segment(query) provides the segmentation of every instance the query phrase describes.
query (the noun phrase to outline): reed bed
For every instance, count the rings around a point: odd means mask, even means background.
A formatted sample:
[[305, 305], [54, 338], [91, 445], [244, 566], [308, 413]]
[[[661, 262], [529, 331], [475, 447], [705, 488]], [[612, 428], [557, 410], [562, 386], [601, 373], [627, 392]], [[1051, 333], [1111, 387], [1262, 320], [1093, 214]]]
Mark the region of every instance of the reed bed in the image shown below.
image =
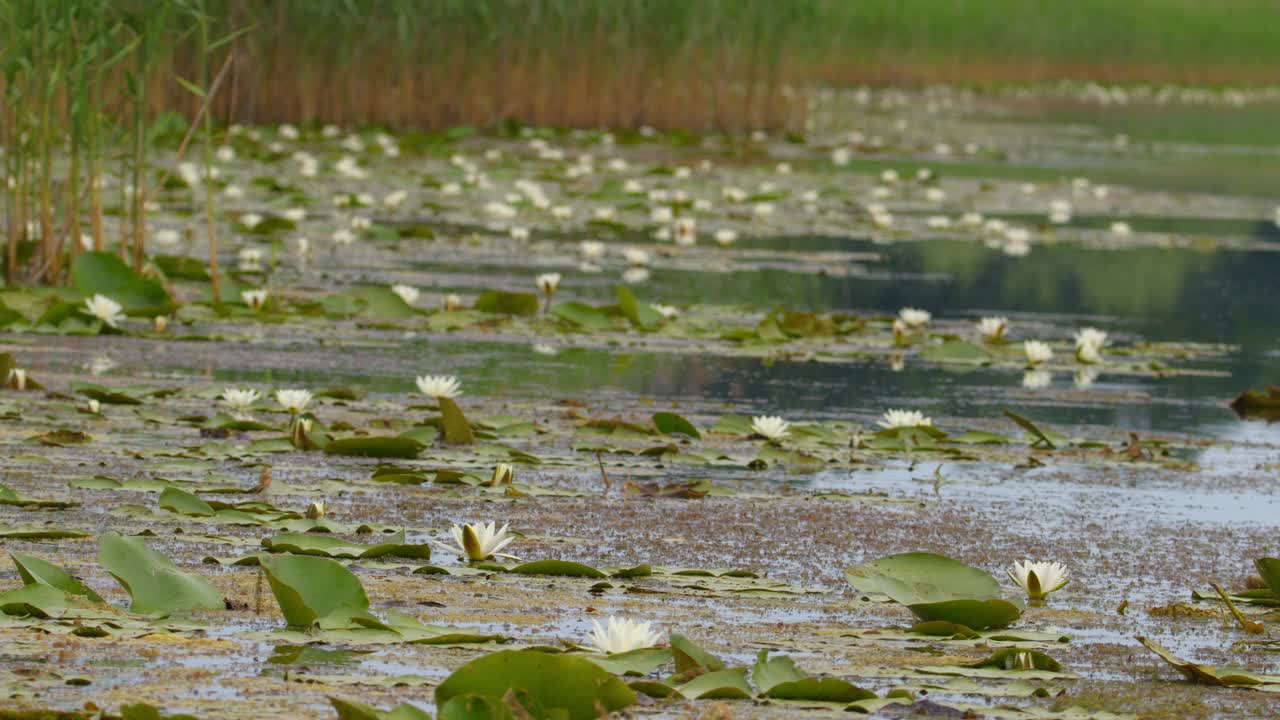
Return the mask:
[[[5, 209], [4, 279], [60, 282], [75, 253], [115, 242], [123, 256], [139, 267], [145, 255], [147, 194], [172, 168], [152, 168], [156, 118], [169, 109], [199, 120], [178, 151], [210, 167], [214, 132], [232, 123], [281, 122], [436, 129], [464, 125], [489, 127], [508, 122], [564, 126], [685, 128], [697, 131], [790, 130], [804, 126], [804, 88], [881, 81], [1020, 81], [1067, 77], [1155, 82], [1280, 82], [1280, 44], [1274, 42], [1274, 28], [1280, 27], [1280, 2], [1264, 0], [1211, 3], [1194, 0], [1076, 0], [1068, 4], [1043, 0], [287, 0], [0, 0], [0, 137]], [[216, 251], [212, 189], [204, 199], [211, 251]], [[121, 218], [111, 239], [102, 215], [118, 203]]]

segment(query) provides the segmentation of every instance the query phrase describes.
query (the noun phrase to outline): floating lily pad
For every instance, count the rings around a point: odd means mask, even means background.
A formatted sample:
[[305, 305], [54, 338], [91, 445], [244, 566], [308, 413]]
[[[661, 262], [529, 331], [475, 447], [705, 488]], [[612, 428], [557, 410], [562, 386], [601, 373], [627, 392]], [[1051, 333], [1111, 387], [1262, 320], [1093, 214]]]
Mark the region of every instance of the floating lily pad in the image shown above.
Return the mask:
[[490, 291], [482, 294], [476, 298], [474, 305], [476, 310], [488, 313], [522, 316], [532, 316], [537, 314], [540, 304], [538, 296], [533, 293], [523, 293], [499, 291]]
[[636, 694], [617, 678], [590, 661], [570, 655], [545, 653], [534, 650], [499, 651], [474, 660], [455, 671], [437, 687], [434, 697], [438, 706], [443, 707], [457, 696], [477, 695], [500, 701], [510, 694], [533, 717], [562, 717], [568, 720], [594, 720], [602, 714], [616, 712], [636, 702]]
[[172, 303], [171, 297], [160, 282], [142, 277], [135, 270], [124, 263], [117, 254], [107, 252], [85, 252], [77, 257], [71, 267], [71, 282], [77, 290], [86, 296], [102, 294], [121, 304], [126, 312], [150, 315], [163, 314]]
[[404, 542], [404, 536], [402, 531], [388, 542], [371, 545], [362, 545], [350, 543], [330, 536], [314, 534], [287, 533], [263, 539], [262, 544], [264, 548], [271, 552], [311, 555], [335, 558], [368, 559], [386, 556], [400, 557], [426, 560], [430, 558], [430, 546], [425, 544], [408, 544]]
[[221, 594], [204, 577], [184, 572], [165, 556], [147, 547], [141, 537], [124, 537], [113, 531], [101, 536], [99, 543], [99, 560], [105, 569], [121, 584], [131, 597], [131, 611], [143, 613], [167, 613], [201, 609], [222, 609], [224, 604]]
[[1005, 626], [1017, 619], [1023, 610], [1020, 601], [1010, 601], [1003, 598], [999, 584], [987, 573], [947, 557], [930, 553], [907, 553], [886, 557], [848, 569], [845, 574], [852, 585], [862, 591], [883, 593], [909, 609], [923, 621], [947, 621], [978, 630]]
[[658, 431], [667, 434], [681, 434], [696, 439], [701, 438], [701, 434], [695, 426], [683, 417], [677, 414], [668, 412], [661, 412], [653, 415], [652, 420]]
[[9, 553], [25, 586], [45, 585], [69, 594], [83, 596], [94, 602], [100, 603], [104, 600], [90, 588], [58, 566], [35, 556], [17, 552], [11, 550]]
[[261, 558], [260, 563], [289, 627], [305, 628], [333, 615], [345, 617], [368, 613], [369, 601], [358, 578], [339, 563], [331, 559], [306, 555], [285, 555], [276, 557]]
[[[329, 701], [338, 715], [338, 720], [430, 720], [430, 714], [411, 705], [403, 704], [391, 710], [382, 711], [360, 702], [330, 697]], [[478, 718], [486, 718], [491, 716], [445, 715], [442, 711], [440, 719], [450, 718], [457, 720], [468, 720], [473, 717]]]
[[593, 567], [575, 562], [550, 559], [529, 562], [509, 568], [507, 572], [521, 574], [595, 578], [605, 578], [610, 577], [606, 573]]
[[425, 447], [419, 442], [412, 438], [392, 436], [376, 436], [374, 437], [357, 437], [334, 440], [325, 445], [324, 450], [325, 454], [338, 455], [389, 458], [416, 458]]
[[752, 671], [752, 681], [763, 697], [779, 699], [848, 703], [877, 697], [875, 693], [860, 688], [838, 678], [826, 677], [821, 678], [810, 676], [796, 668], [793, 659], [786, 657], [768, 658], [768, 650], [761, 650]]
[[1280, 692], [1280, 675], [1267, 675], [1251, 673], [1245, 670], [1236, 668], [1221, 668], [1193, 663], [1178, 658], [1160, 644], [1139, 635], [1136, 639], [1170, 665], [1192, 683], [1220, 686], [1245, 688], [1271, 692]]
[[753, 692], [745, 677], [745, 669], [728, 669], [704, 673], [676, 688], [682, 696], [689, 699], [749, 699], [753, 697]]
[[79, 503], [72, 501], [47, 500], [21, 495], [6, 485], [0, 483], [0, 505], [8, 505], [20, 507], [29, 507], [53, 509], [63, 509], [78, 506]]
[[1272, 385], [1263, 390], [1247, 390], [1242, 393], [1230, 403], [1230, 407], [1242, 418], [1259, 418], [1273, 421], [1280, 418], [1280, 386]]

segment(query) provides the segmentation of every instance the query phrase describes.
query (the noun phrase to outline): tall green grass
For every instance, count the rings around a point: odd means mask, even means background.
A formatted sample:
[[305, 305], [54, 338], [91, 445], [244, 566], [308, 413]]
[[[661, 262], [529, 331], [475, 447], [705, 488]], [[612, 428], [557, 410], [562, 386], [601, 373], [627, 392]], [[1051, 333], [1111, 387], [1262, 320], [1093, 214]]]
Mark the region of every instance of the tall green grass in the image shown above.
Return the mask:
[[[1129, 81], [1280, 83], [1280, 0], [504, 0], [0, 0], [0, 143], [4, 144], [5, 278], [60, 282], [85, 233], [97, 250], [107, 246], [102, 180], [108, 167], [120, 168], [122, 217], [116, 238], [122, 256], [140, 266], [145, 253], [153, 117], [162, 110], [177, 110], [192, 118], [208, 104], [195, 154], [209, 163], [215, 122], [289, 122], [406, 127], [490, 126], [503, 121], [568, 126], [650, 126], [714, 130], [798, 128], [804, 120], [803, 87], [884, 80], [988, 82], [1038, 80], [1063, 77]], [[204, 200], [211, 249], [216, 250], [211, 193]], [[213, 94], [215, 69], [227, 81]]]

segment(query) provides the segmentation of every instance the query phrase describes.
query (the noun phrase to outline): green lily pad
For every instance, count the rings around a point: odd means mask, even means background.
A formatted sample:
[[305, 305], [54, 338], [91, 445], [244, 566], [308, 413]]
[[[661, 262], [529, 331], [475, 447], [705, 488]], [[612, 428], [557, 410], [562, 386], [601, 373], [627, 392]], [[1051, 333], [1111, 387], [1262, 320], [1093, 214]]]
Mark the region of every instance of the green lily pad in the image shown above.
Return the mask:
[[0, 505], [7, 505], [19, 507], [28, 507], [54, 509], [62, 509], [79, 506], [79, 503], [72, 501], [66, 501], [46, 500], [27, 496], [18, 493], [6, 485], [0, 482]]
[[723, 670], [727, 667], [722, 660], [704, 649], [683, 635], [672, 633], [669, 639], [670, 650], [675, 661], [676, 673], [683, 674], [691, 671], [702, 672], [711, 672]]
[[289, 627], [307, 628], [321, 620], [336, 614], [345, 617], [368, 613], [369, 602], [362, 585], [357, 577], [335, 560], [307, 555], [285, 555], [261, 558], [260, 563]]
[[509, 568], [507, 572], [522, 574], [594, 578], [605, 578], [609, 577], [605, 572], [584, 564], [568, 561], [550, 559], [529, 562]]
[[451, 444], [470, 444], [475, 442], [475, 436], [470, 424], [466, 419], [461, 409], [453, 399], [447, 398], [439, 398], [438, 402], [441, 413], [441, 421], [444, 428], [445, 440]]
[[142, 277], [122, 261], [118, 255], [108, 252], [87, 252], [78, 256], [73, 263], [70, 271], [72, 284], [79, 292], [86, 296], [101, 294], [115, 300], [129, 313], [154, 315], [163, 313], [173, 302], [160, 282]]
[[1271, 692], [1280, 692], [1280, 675], [1265, 675], [1252, 673], [1238, 668], [1221, 668], [1193, 663], [1178, 658], [1161, 645], [1142, 636], [1137, 636], [1137, 640], [1193, 683], [1218, 686], [1246, 688]]
[[745, 669], [730, 669], [704, 673], [676, 688], [687, 699], [750, 699], [754, 694], [745, 677]]
[[628, 652], [605, 655], [597, 653], [588, 653], [582, 656], [614, 674], [623, 675], [647, 675], [673, 660], [672, 655], [668, 649], [652, 647], [633, 650]]
[[880, 593], [907, 607], [923, 621], [947, 621], [978, 630], [1007, 625], [1020, 617], [1022, 610], [1020, 601], [1012, 602], [1003, 598], [999, 584], [987, 573], [947, 557], [930, 553], [903, 553], [846, 569], [846, 577], [853, 586], [861, 591]]
[[642, 329], [651, 329], [659, 325], [662, 320], [662, 315], [649, 304], [639, 302], [633, 292], [625, 286], [619, 284], [616, 288], [616, 293], [622, 313], [635, 327]]
[[99, 562], [124, 588], [131, 596], [131, 611], [143, 613], [168, 613], [200, 609], [220, 609], [224, 607], [222, 596], [213, 585], [200, 576], [184, 572], [165, 556], [147, 547], [141, 537], [124, 537], [113, 531], [100, 536], [99, 545]]
[[796, 668], [793, 659], [783, 656], [769, 659], [767, 650], [761, 650], [752, 671], [752, 680], [762, 696], [777, 699], [848, 703], [877, 697], [875, 693], [860, 688], [838, 678], [826, 677], [821, 678], [810, 676]]
[[263, 539], [261, 545], [270, 552], [288, 553], [336, 558], [361, 559], [369, 559], [386, 556], [402, 557], [426, 560], [430, 558], [430, 546], [425, 544], [405, 544], [402, 531], [389, 542], [372, 545], [361, 545], [347, 542], [331, 536], [307, 533], [287, 533]]
[[983, 364], [991, 361], [991, 355], [984, 347], [968, 341], [952, 340], [943, 343], [929, 346], [919, 356], [926, 361], [941, 363]]
[[537, 314], [540, 306], [539, 298], [536, 294], [499, 291], [489, 291], [477, 297], [474, 304], [476, 310], [488, 313], [523, 316], [532, 316]]
[[9, 550], [11, 557], [25, 586], [43, 585], [55, 588], [65, 593], [87, 597], [92, 602], [100, 603], [104, 600], [90, 588], [86, 586], [59, 566], [34, 556]]
[[695, 439], [701, 438], [701, 434], [693, 424], [683, 417], [677, 414], [668, 412], [660, 412], [653, 415], [652, 420], [658, 431], [667, 434], [682, 434]]
[[1280, 558], [1263, 557], [1255, 560], [1255, 564], [1262, 578], [1271, 592], [1276, 598], [1280, 598]]
[[606, 330], [614, 328], [614, 317], [602, 310], [580, 302], [569, 301], [555, 304], [550, 311], [553, 316], [574, 326], [589, 330]]
[[357, 437], [334, 440], [325, 445], [324, 453], [332, 455], [390, 458], [416, 458], [425, 447], [419, 442], [411, 438], [392, 436], [373, 436], [371, 437]]
[[636, 702], [636, 694], [622, 682], [602, 668], [587, 660], [569, 655], [558, 655], [532, 650], [499, 651], [474, 660], [455, 671], [438, 686], [435, 693], [436, 705], [443, 707], [457, 696], [478, 695], [500, 701], [510, 693], [533, 717], [561, 717], [567, 720], [594, 720], [603, 714], [615, 712]]
[[[338, 720], [430, 720], [430, 714], [411, 705], [403, 704], [389, 711], [382, 711], [360, 702], [330, 697], [329, 700], [338, 716]], [[489, 717], [481, 715], [471, 716], [466, 715], [448, 716], [441, 712], [441, 720], [448, 717], [458, 720], [469, 720], [473, 717], [478, 718]]]

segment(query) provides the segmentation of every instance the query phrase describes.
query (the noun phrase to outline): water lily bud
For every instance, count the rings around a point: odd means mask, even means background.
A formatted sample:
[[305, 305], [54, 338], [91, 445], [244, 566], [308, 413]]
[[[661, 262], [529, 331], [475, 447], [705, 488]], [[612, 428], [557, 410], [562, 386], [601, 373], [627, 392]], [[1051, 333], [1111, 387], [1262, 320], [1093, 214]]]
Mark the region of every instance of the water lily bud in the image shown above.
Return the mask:
[[87, 407], [88, 411], [93, 414], [100, 414], [100, 401], [96, 399], [89, 399]]
[[26, 370], [19, 368], [11, 368], [7, 380], [7, 384], [12, 389], [21, 391], [26, 389]]
[[512, 484], [514, 477], [514, 472], [513, 467], [509, 464], [503, 463], [496, 466], [494, 470], [491, 482], [492, 487], [504, 484]]
[[324, 501], [316, 501], [309, 504], [305, 512], [305, 518], [316, 520], [323, 518], [325, 515], [325, 505]]
[[168, 321], [167, 316], [159, 315], [154, 318], [154, 331], [158, 334], [166, 333]]

